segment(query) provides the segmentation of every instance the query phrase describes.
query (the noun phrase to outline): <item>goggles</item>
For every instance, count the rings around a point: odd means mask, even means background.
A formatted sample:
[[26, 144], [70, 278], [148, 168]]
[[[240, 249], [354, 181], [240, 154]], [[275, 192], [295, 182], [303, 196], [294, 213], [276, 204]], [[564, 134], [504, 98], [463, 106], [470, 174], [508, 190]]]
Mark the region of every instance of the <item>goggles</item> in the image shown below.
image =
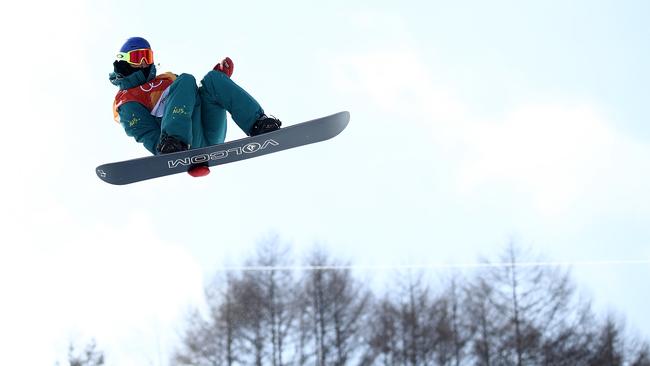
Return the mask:
[[116, 60], [121, 61], [125, 61], [133, 65], [137, 65], [141, 64], [142, 60], [144, 60], [146, 64], [154, 64], [153, 55], [153, 51], [150, 49], [137, 49], [127, 52], [119, 52], [116, 56]]

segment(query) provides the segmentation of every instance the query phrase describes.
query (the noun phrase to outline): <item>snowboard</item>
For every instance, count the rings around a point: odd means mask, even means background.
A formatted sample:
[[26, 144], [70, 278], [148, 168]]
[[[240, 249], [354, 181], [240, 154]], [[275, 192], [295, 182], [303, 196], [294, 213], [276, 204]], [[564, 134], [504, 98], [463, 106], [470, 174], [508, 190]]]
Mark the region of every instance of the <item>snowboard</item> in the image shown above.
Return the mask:
[[152, 156], [105, 164], [96, 167], [96, 174], [102, 180], [110, 184], [123, 185], [179, 173], [186, 172], [193, 167], [200, 165], [216, 166], [248, 159], [330, 139], [341, 133], [347, 127], [350, 117], [349, 112], [343, 111], [332, 115], [288, 126], [272, 132], [231, 141], [211, 146], [167, 154]]

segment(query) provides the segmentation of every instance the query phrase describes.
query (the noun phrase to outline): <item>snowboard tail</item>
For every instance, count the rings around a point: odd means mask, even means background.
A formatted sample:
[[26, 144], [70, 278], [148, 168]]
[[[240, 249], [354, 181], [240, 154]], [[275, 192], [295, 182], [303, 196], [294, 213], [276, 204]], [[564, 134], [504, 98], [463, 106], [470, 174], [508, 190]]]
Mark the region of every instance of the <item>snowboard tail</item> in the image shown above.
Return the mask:
[[343, 111], [332, 115], [293, 125], [271, 132], [251, 137], [244, 138], [216, 145], [173, 153], [146, 157], [100, 165], [96, 169], [97, 176], [104, 181], [111, 184], [122, 185], [184, 172], [197, 165], [206, 165], [210, 166], [221, 165], [264, 155], [330, 139], [338, 135], [346, 128], [350, 118], [349, 112]]

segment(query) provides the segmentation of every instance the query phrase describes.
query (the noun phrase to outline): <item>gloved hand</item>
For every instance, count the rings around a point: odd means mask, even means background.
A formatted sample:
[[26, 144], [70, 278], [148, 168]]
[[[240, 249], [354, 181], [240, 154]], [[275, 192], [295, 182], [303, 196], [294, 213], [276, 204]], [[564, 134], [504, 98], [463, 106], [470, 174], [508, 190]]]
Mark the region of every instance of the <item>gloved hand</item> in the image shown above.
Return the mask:
[[228, 57], [226, 57], [212, 69], [219, 71], [225, 74], [229, 77], [233, 74], [234, 68], [234, 64], [232, 60]]

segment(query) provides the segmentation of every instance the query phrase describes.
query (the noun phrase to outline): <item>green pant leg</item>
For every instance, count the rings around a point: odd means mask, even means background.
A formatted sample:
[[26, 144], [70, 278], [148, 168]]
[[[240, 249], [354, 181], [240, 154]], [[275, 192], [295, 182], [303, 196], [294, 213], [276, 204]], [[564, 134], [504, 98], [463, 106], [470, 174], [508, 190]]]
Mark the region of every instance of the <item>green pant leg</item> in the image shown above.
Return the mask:
[[[258, 102], [242, 88], [223, 73], [216, 71], [209, 71], [202, 81], [200, 91], [202, 101], [218, 105], [228, 111], [231, 115], [234, 121], [247, 135], [254, 123], [264, 112]], [[213, 122], [206, 120], [204, 115], [204, 127]], [[221, 121], [215, 121], [217, 124]]]
[[164, 114], [161, 123], [161, 132], [176, 137], [185, 142], [192, 147], [202, 146], [204, 143], [203, 130], [201, 124], [200, 98], [198, 98], [198, 88], [196, 84], [196, 80], [191, 74], [180, 74], [170, 87], [165, 106]]
[[227, 121], [226, 110], [220, 105], [215, 102], [213, 98], [210, 98], [202, 86], [199, 90], [199, 94], [201, 99], [201, 112], [203, 133], [204, 133], [206, 145], [213, 145], [223, 143], [225, 140], [227, 128]]
[[200, 98], [197, 98], [194, 110], [192, 116], [192, 139], [191, 148], [196, 148], [203, 147], [208, 145], [207, 141], [205, 137], [205, 132], [202, 125], [202, 111], [201, 102]]

